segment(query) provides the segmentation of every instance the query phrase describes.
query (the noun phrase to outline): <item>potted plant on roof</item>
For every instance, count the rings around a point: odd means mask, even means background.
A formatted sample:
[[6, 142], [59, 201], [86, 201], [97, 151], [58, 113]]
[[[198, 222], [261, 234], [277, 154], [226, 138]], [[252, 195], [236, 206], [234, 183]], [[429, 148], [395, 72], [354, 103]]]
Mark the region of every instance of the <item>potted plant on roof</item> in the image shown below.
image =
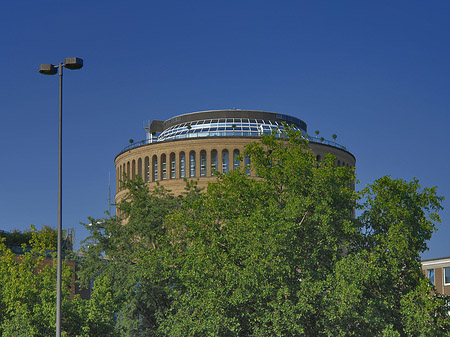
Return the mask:
[[334, 141], [335, 145], [336, 145], [337, 134], [333, 134], [332, 137]]

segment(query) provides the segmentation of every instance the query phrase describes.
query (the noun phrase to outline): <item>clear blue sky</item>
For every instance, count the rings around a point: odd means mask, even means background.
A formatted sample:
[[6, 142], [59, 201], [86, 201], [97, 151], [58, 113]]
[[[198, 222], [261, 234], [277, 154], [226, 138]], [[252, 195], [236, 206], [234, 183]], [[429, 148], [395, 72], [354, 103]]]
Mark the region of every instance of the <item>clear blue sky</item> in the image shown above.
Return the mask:
[[64, 71], [64, 129], [63, 226], [75, 228], [77, 241], [85, 238], [86, 232], [78, 223], [87, 221], [87, 216], [102, 217], [108, 208], [108, 173], [114, 186], [114, 158], [131, 139], [144, 140], [143, 122], [194, 111], [225, 108], [258, 109], [289, 114], [304, 119], [311, 133], [317, 128], [326, 139], [336, 132], [339, 141], [357, 157], [357, 172], [361, 187], [386, 174], [411, 180], [416, 176], [424, 186], [438, 186], [438, 193], [447, 197], [439, 230], [431, 241], [425, 258], [450, 256], [450, 149], [450, 42], [450, 4], [449, 0], [435, 1], [333, 1], [203, 1], [55, 1], [9, 0], [0, 4], [0, 63], [2, 67], [0, 78], [0, 142], [1, 146], [0, 191], [0, 230], [27, 229], [31, 224], [56, 226], [57, 204], [58, 77], [38, 74], [39, 63], [57, 63], [67, 57], [77, 56], [84, 59], [85, 67], [78, 71]]

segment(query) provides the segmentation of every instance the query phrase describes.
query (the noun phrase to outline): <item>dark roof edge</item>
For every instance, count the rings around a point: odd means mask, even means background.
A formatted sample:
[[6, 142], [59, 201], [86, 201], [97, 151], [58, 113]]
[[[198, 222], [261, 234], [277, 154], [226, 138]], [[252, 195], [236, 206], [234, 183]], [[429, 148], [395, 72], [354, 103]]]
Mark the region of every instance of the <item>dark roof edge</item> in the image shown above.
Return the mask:
[[225, 109], [222, 110], [210, 110], [187, 113], [175, 116], [163, 122], [164, 128], [165, 129], [177, 124], [193, 121], [205, 119], [235, 118], [269, 119], [282, 122], [283, 121], [296, 125], [307, 131], [307, 124], [302, 120], [296, 117], [289, 115], [280, 113], [256, 110]]

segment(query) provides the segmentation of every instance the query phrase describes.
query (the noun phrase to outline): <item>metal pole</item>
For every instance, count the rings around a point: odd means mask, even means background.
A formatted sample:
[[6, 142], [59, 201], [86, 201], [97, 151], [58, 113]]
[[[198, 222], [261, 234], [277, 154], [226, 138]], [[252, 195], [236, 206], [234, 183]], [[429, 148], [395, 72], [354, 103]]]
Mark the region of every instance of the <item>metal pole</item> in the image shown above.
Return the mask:
[[56, 337], [61, 337], [61, 283], [62, 265], [62, 223], [62, 93], [63, 87], [62, 89], [63, 80], [62, 82], [63, 72], [63, 63], [60, 62], [59, 65], [59, 153], [58, 176], [58, 221], [57, 236], [58, 234], [57, 243], [57, 295], [56, 318]]

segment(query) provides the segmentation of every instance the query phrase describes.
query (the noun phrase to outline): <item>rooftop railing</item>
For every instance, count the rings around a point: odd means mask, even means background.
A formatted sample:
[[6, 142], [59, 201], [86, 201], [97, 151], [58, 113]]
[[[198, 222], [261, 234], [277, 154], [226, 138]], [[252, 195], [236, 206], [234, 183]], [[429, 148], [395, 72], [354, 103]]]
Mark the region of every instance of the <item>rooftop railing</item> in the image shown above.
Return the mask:
[[[127, 151], [131, 149], [145, 145], [172, 140], [193, 138], [197, 138], [212, 137], [217, 136], [224, 137], [261, 137], [262, 133], [253, 134], [253, 132], [238, 132], [240, 131], [232, 132], [218, 132], [214, 131], [214, 132], [188, 133], [189, 134], [180, 135], [172, 139], [168, 139], [163, 141], [159, 141], [154, 139], [148, 139], [135, 142], [125, 147], [121, 152]], [[314, 143], [323, 144], [338, 148], [343, 150], [348, 151], [346, 147], [334, 141], [328, 140], [323, 138], [307, 136], [309, 137], [303, 137], [310, 142]]]

